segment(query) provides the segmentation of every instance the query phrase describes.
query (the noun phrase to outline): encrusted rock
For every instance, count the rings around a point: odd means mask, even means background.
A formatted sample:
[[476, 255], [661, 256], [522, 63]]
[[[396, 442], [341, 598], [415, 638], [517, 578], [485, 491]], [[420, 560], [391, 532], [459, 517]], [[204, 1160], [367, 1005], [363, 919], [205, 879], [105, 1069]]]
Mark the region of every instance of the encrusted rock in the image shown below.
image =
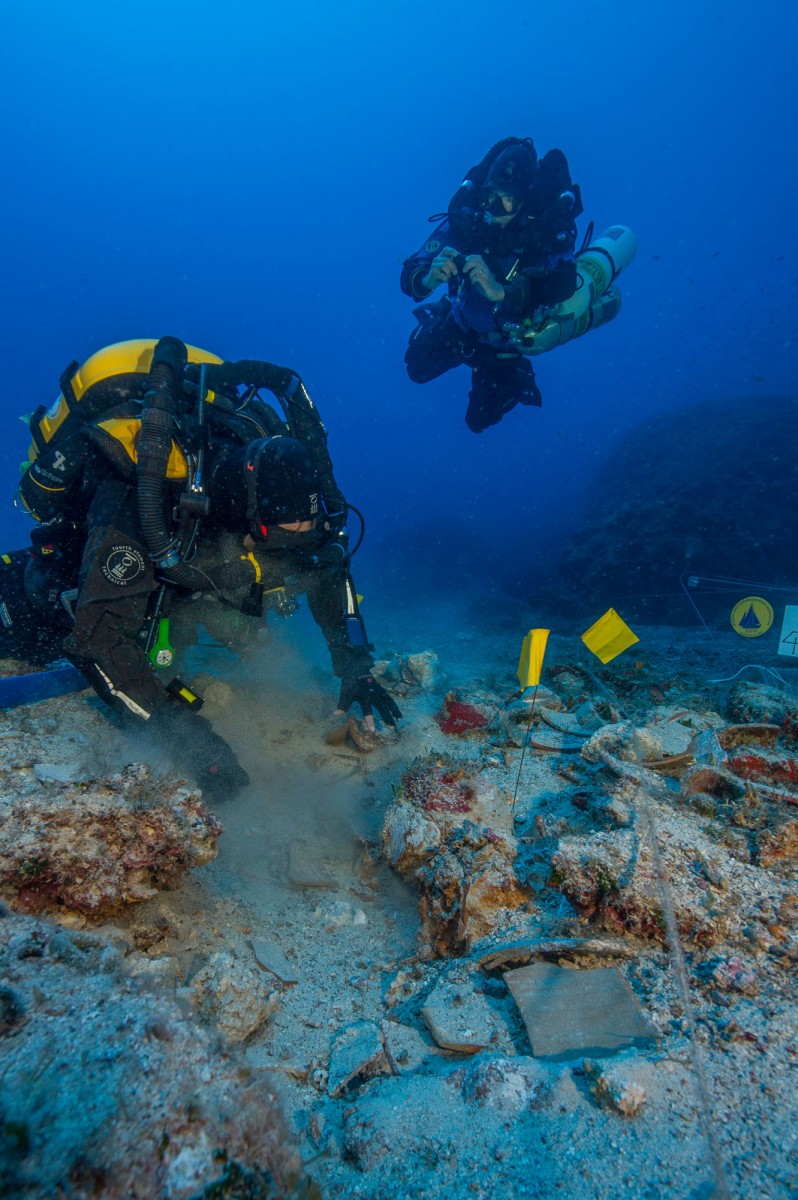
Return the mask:
[[213, 955], [207, 964], [191, 980], [192, 1001], [202, 1016], [214, 1024], [230, 1043], [242, 1042], [259, 1029], [279, 1005], [279, 992], [271, 988], [266, 976], [258, 967], [250, 962], [243, 962], [227, 951], [219, 951]]
[[798, 722], [798, 702], [785, 691], [762, 684], [740, 681], [730, 689], [726, 704], [726, 713], [732, 721], [748, 724], [769, 724], [781, 726], [787, 721]]
[[583, 1060], [583, 1067], [591, 1093], [601, 1107], [606, 1107], [624, 1116], [630, 1117], [636, 1115], [647, 1101], [649, 1095], [643, 1082], [648, 1080], [652, 1070], [651, 1065], [644, 1060], [635, 1057], [614, 1060], [611, 1066], [601, 1061], [595, 1061], [588, 1058]]
[[395, 654], [391, 658], [377, 661], [374, 665], [373, 672], [391, 691], [403, 694], [414, 691], [429, 691], [434, 687], [438, 670], [438, 654], [430, 650], [405, 655]]
[[519, 1113], [540, 1103], [550, 1086], [551, 1076], [544, 1066], [528, 1056], [518, 1057], [488, 1057], [481, 1055], [463, 1072], [462, 1091], [464, 1098], [472, 1102], [502, 1111], [509, 1116]]
[[[552, 879], [580, 914], [606, 929], [623, 930], [663, 942], [666, 932], [663, 904], [663, 883], [657, 879], [649, 846], [633, 831], [612, 831], [585, 837], [562, 838], [552, 859]], [[705, 946], [740, 935], [747, 914], [755, 912], [771, 889], [762, 873], [731, 858], [728, 851], [710, 841], [685, 818], [659, 812], [659, 828], [667, 821], [667, 833], [659, 838], [663, 868], [681, 937], [691, 943]], [[722, 880], [722, 886], [711, 883], [710, 872]]]
[[203, 804], [199, 794], [178, 783], [152, 779], [147, 765], [137, 763], [106, 779], [91, 779], [65, 785], [61, 780], [40, 781], [35, 794], [11, 794], [0, 806], [0, 893], [17, 909], [30, 912], [77, 913], [96, 919], [111, 915], [127, 905], [178, 885], [191, 868], [204, 865], [215, 857], [221, 825]]
[[521, 885], [515, 871], [516, 843], [512, 833], [511, 800], [471, 764], [447, 759], [430, 758], [414, 764], [404, 775], [399, 794], [386, 813], [382, 834], [383, 850], [388, 861], [402, 874], [414, 880], [421, 891], [420, 907], [424, 934], [436, 954], [460, 952], [474, 941], [492, 931], [508, 909], [517, 907], [528, 899], [529, 892]]

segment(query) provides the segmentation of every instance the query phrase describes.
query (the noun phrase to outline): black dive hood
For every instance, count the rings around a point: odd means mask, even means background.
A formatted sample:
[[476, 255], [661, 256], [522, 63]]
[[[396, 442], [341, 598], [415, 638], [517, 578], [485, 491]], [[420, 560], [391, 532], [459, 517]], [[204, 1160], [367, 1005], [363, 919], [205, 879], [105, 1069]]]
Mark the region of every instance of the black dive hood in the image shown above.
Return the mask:
[[213, 471], [211, 486], [214, 514], [227, 526], [243, 534], [248, 533], [259, 541], [276, 541], [279, 526], [316, 520], [324, 514], [319, 473], [309, 449], [300, 441], [288, 436], [276, 435], [247, 443], [222, 460]]

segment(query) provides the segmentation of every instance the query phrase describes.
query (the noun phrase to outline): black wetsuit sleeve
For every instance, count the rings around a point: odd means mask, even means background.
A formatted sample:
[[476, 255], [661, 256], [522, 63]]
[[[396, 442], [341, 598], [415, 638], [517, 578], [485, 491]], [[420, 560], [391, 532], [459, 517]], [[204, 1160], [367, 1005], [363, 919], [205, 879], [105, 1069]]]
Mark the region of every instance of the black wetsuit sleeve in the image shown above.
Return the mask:
[[402, 292], [418, 302], [425, 299], [435, 290], [425, 288], [421, 282], [426, 275], [434, 258], [445, 245], [454, 245], [451, 230], [447, 220], [427, 240], [424, 245], [406, 259], [403, 264], [400, 279], [400, 285]]
[[352, 646], [347, 627], [346, 598], [347, 572], [338, 568], [318, 568], [304, 581], [310, 610], [324, 637], [331, 656], [333, 672], [337, 677], [342, 678], [350, 673], [363, 674], [371, 670], [373, 661], [368, 645]]

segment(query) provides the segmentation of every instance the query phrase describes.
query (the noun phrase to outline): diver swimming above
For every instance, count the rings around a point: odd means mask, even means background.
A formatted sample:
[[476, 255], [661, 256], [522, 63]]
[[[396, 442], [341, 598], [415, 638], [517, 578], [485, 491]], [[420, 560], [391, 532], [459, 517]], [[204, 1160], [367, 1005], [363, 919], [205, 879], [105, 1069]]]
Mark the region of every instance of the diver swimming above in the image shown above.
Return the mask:
[[572, 182], [564, 153], [554, 148], [539, 160], [532, 140], [507, 137], [498, 142], [470, 172], [451, 200], [447, 211], [429, 219], [440, 223], [425, 244], [404, 262], [400, 282], [403, 293], [420, 302], [444, 284], [448, 294], [436, 302], [422, 304], [413, 312], [419, 323], [411, 336], [404, 359], [412, 381], [423, 384], [464, 363], [472, 368], [466, 423], [475, 434], [500, 421], [516, 404], [540, 406], [542, 400], [531, 363], [508, 336], [504, 328], [572, 297], [577, 286], [575, 220], [583, 212], [579, 187]]
[[[368, 728], [373, 729], [375, 712], [391, 727], [402, 717], [397, 705], [371, 674], [373, 659], [350, 570], [346, 501], [335, 480], [324, 426], [298, 374], [261, 361], [227, 362], [173, 338], [119, 343], [68, 369], [61, 378], [62, 395], [50, 411], [39, 410], [31, 419], [31, 460], [19, 487], [23, 504], [39, 522], [28, 550], [5, 556], [0, 573], [0, 596], [8, 616], [0, 630], [0, 652], [42, 664], [66, 654], [107, 704], [129, 721], [145, 722], [181, 765], [191, 771], [209, 798], [226, 798], [249, 781], [233, 750], [196, 711], [202, 701], [174, 673], [173, 639], [191, 641], [199, 624], [222, 643], [239, 650], [251, 643], [265, 614], [291, 615], [302, 592], [325, 638], [340, 685], [338, 713], [360, 705]], [[260, 387], [273, 391], [285, 417], [257, 395]]]

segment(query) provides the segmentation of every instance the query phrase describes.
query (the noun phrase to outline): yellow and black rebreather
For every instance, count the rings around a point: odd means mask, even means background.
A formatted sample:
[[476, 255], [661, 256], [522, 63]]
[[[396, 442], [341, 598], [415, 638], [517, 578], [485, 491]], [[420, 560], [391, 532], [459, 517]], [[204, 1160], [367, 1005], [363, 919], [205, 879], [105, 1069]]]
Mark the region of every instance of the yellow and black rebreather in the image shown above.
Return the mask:
[[[149, 373], [158, 339], [133, 339], [105, 347], [89, 357], [82, 365], [73, 360], [60, 377], [61, 392], [49, 410], [42, 406], [26, 419], [32, 436], [27, 460], [23, 465], [18, 495], [23, 507], [37, 520], [48, 520], [53, 514], [53, 504], [59, 504], [73, 481], [67, 443], [80, 427], [95, 422], [105, 412], [129, 401], [143, 398], [148, 386]], [[100, 423], [103, 432], [116, 441], [132, 462], [136, 461], [136, 444], [141, 422], [135, 419], [121, 419]], [[212, 352], [190, 345], [186, 349], [189, 364], [221, 364], [223, 360]], [[170, 478], [185, 478], [186, 466], [182, 454], [174, 444], [169, 463]], [[204, 397], [209, 404], [215, 402], [215, 394], [209, 390]]]

